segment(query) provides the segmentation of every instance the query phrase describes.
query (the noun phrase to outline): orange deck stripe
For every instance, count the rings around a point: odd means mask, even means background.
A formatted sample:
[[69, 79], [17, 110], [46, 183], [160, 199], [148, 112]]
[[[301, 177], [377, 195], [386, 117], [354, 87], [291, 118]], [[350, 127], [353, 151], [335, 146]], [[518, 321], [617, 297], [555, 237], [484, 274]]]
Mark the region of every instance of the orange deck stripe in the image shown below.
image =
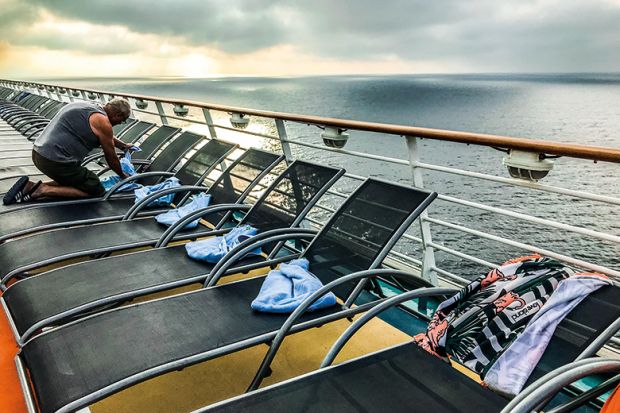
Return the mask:
[[14, 358], [18, 350], [18, 347], [15, 341], [8, 321], [4, 312], [0, 310], [0, 380], [2, 392], [0, 398], [0, 412], [7, 413], [27, 413], [26, 407], [14, 362]]

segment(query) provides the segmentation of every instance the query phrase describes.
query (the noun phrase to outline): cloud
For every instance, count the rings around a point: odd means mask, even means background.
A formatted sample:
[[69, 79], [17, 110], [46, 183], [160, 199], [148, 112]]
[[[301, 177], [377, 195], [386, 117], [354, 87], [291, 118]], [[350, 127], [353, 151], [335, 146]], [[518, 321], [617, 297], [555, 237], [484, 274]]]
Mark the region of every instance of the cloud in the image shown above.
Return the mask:
[[307, 63], [306, 74], [331, 70], [340, 73], [343, 68], [361, 73], [429, 70], [441, 72], [544, 71], [616, 71], [620, 66], [620, 2], [616, 0], [544, 0], [498, 1], [486, 0], [429, 2], [420, 0], [329, 0], [157, 0], [91, 0], [87, 3], [68, 0], [0, 0], [0, 35], [13, 47], [40, 47], [45, 49], [103, 56], [122, 55], [128, 59], [144, 56], [154, 59], [181, 58], [191, 61], [203, 60], [227, 73], [252, 73], [255, 68], [262, 68], [260, 74], [287, 72], [299, 74]]

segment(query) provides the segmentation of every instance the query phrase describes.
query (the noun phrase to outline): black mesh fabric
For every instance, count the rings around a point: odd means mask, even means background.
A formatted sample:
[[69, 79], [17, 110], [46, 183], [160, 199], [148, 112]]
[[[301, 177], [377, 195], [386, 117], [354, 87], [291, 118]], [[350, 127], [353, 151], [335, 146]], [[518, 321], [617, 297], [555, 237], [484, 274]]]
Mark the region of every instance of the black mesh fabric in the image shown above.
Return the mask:
[[484, 413], [497, 413], [507, 404], [506, 400], [471, 380], [440, 360], [430, 355], [413, 344], [407, 344], [305, 377], [266, 389], [220, 405], [199, 410], [201, 413], [280, 412], [300, 413], [357, 412]]
[[139, 121], [131, 126], [126, 132], [121, 135], [120, 140], [126, 143], [132, 143], [138, 140], [143, 134], [154, 126], [154, 124], [149, 122]]
[[135, 152], [132, 155], [132, 159], [150, 159], [155, 153], [162, 145], [165, 141], [172, 137], [179, 129], [168, 126], [161, 126], [154, 131], [146, 138], [140, 144], [141, 151]]
[[76, 227], [55, 231], [40, 233], [0, 244], [0, 266], [3, 276], [16, 269], [29, 265], [40, 263], [46, 260], [61, 261], [64, 254], [71, 253], [79, 253], [86, 256], [86, 252], [105, 248], [118, 250], [126, 248], [132, 245], [151, 245], [155, 243], [163, 231], [163, 227], [153, 219], [141, 219], [137, 220], [109, 223], [100, 225]]
[[39, 207], [7, 211], [0, 223], [0, 231], [3, 235], [12, 234], [16, 232], [39, 227], [44, 225], [106, 217], [121, 217], [134, 203], [133, 198], [114, 198], [106, 201], [98, 201], [86, 202], [58, 205], [47, 205], [43, 204]]
[[[82, 313], [100, 307], [93, 302], [102, 298], [143, 289], [157, 287], [164, 290], [166, 284], [185, 280], [195, 276], [207, 276], [214, 265], [187, 258], [184, 245], [164, 248], [151, 249], [140, 253], [115, 256], [93, 261], [89, 261], [45, 272], [35, 277], [29, 277], [9, 287], [3, 296], [18, 331], [22, 334], [37, 322], [82, 305]], [[237, 266], [258, 265], [265, 259], [253, 256], [240, 261]], [[238, 270], [231, 268], [233, 273]]]
[[196, 152], [175, 174], [182, 184], [187, 185], [193, 185], [198, 183], [205, 173], [217, 163], [220, 159], [231, 151], [236, 145], [228, 142], [212, 139]]
[[613, 286], [606, 286], [592, 293], [573, 309], [558, 326], [539, 363], [527, 381], [526, 385], [530, 384], [554, 369], [573, 361], [598, 336], [612, 323], [620, 317], [620, 288]]
[[[370, 268], [373, 261], [377, 258], [383, 247], [401, 227], [403, 223], [429, 196], [428, 192], [374, 180], [368, 180], [344, 202], [339, 215], [325, 226], [320, 237], [315, 240], [304, 254], [310, 263], [310, 270], [326, 284], [343, 275]], [[334, 290], [342, 299], [349, 295], [354, 284]]]
[[[178, 163], [185, 153], [186, 153], [200, 141], [204, 136], [188, 132], [184, 132], [176, 138], [162, 150], [149, 166], [148, 171], [169, 171]], [[151, 177], [140, 180], [140, 183], [144, 185], [152, 185], [157, 183], [161, 179], [158, 177]]]
[[135, 122], [135, 118], [128, 118], [125, 123], [118, 124], [114, 126], [113, 127], [113, 132], [114, 136], [117, 136], [126, 129], [127, 129]]
[[[70, 324], [36, 337], [22, 348], [22, 353], [38, 398], [38, 405], [42, 413], [52, 412], [70, 402], [119, 380], [160, 365], [269, 333], [273, 335], [286, 319], [287, 315], [254, 312], [249, 305], [259, 292], [263, 280], [259, 277], [241, 282], [223, 285], [217, 288], [201, 290], [195, 293], [185, 294], [97, 315], [75, 324]], [[333, 306], [331, 309], [315, 311], [304, 316], [301, 321], [311, 320], [335, 311]]]
[[[253, 312], [248, 304], [258, 295], [262, 282], [261, 277], [193, 292], [101, 314], [38, 336], [22, 347], [22, 355], [28, 368], [41, 411], [50, 412], [118, 381], [153, 368], [235, 343], [246, 345], [268, 341], [288, 316]], [[344, 225], [341, 218], [353, 219], [348, 215], [360, 213], [359, 209], [375, 204], [371, 197], [380, 194], [391, 210], [399, 203], [420, 204], [429, 194], [395, 185], [369, 180], [345, 203], [345, 207], [326, 226], [332, 230], [346, 228], [350, 231], [348, 237], [334, 236], [329, 231], [320, 236], [318, 244], [325, 246], [321, 241], [323, 237], [331, 239], [330, 245], [349, 250], [348, 260], [357, 260], [360, 256], [352, 252], [356, 247], [352, 240], [368, 238], [366, 231], [371, 228], [364, 225]], [[408, 206], [402, 214], [387, 214], [393, 219], [398, 220], [401, 224], [390, 224], [390, 236], [383, 235], [383, 239], [388, 240], [396, 233], [405, 219], [416, 208]], [[301, 322], [340, 311], [337, 306], [303, 315]], [[322, 277], [335, 275], [319, 265], [321, 256], [314, 250], [312, 261], [321, 271]], [[385, 218], [373, 217], [377, 225], [385, 225]], [[128, 232], [135, 233], [135, 228], [123, 228]], [[365, 219], [372, 214], [362, 213]]]
[[[274, 153], [251, 148], [234, 161], [217, 179], [209, 188], [208, 193], [212, 195], [211, 204], [237, 203], [239, 198], [248, 187], [257, 183], [256, 179], [280, 157]], [[212, 223], [216, 223], [223, 219], [226, 213], [213, 213], [206, 218]]]
[[[281, 174], [275, 182], [275, 187], [256, 203], [244, 219], [243, 222], [251, 225], [257, 229], [259, 233], [273, 229], [289, 227], [309, 203], [315, 203], [317, 194], [342, 170], [302, 161], [295, 161], [285, 172]], [[266, 252], [270, 252], [273, 245], [262, 248]]]
[[[182, 280], [200, 274], [207, 274], [212, 266], [196, 262], [187, 257], [183, 246], [143, 252], [137, 255], [129, 255], [85, 263], [55, 270], [32, 279], [23, 281], [10, 288], [4, 296], [8, 306], [12, 311], [14, 322], [21, 333], [35, 322], [75, 307], [89, 303], [99, 298], [155, 286], [162, 288], [165, 283]], [[278, 227], [288, 227], [309, 203], [313, 204], [321, 190], [343, 170], [297, 161], [290, 166], [277, 180], [274, 187], [262, 202], [258, 202], [245, 221], [264, 231]], [[238, 266], [261, 262], [263, 260], [254, 258], [241, 261]]]

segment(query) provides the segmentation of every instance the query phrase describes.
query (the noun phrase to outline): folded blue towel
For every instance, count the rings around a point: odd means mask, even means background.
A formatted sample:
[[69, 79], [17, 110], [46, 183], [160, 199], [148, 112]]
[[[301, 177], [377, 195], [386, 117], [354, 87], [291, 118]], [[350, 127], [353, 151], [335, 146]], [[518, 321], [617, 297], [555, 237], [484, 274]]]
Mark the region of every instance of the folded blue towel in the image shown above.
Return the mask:
[[[124, 173], [129, 176], [133, 176], [136, 172], [134, 167], [131, 161], [131, 151], [128, 151], [120, 160], [121, 168]], [[117, 175], [109, 176], [101, 180], [101, 183], [106, 191], [107, 191], [111, 188], [122, 179]], [[122, 192], [133, 190], [142, 186], [136, 183], [129, 183], [120, 187], [117, 191]]]
[[[307, 298], [323, 286], [321, 282], [315, 275], [308, 271], [309, 264], [308, 260], [302, 258], [293, 260], [288, 263], [281, 264], [279, 268], [269, 272], [262, 285], [259, 294], [251, 303], [251, 308], [257, 311], [273, 313], [291, 313]], [[307, 311], [312, 311], [332, 306], [336, 304], [336, 298], [334, 294], [330, 292], [320, 298], [309, 307]]]
[[[171, 177], [158, 184], [148, 186], [144, 186], [139, 188], [134, 191], [135, 197], [134, 203], [138, 203], [143, 199], [155, 192], [165, 189], [181, 186], [179, 180], [175, 177]], [[158, 198], [148, 204], [148, 206], [152, 207], [157, 206], [167, 206], [171, 204], [174, 198], [175, 194], [169, 194]]]
[[[190, 201], [181, 207], [174, 209], [158, 215], [154, 218], [160, 223], [169, 226], [171, 226], [182, 218], [199, 209], [208, 207], [211, 199], [211, 194], [200, 193], [200, 194], [192, 196]], [[200, 219], [199, 218], [184, 226], [185, 229], [192, 229], [197, 227]]]
[[[240, 243], [257, 234], [257, 230], [249, 225], [242, 225], [234, 228], [225, 235], [199, 241], [189, 242], [185, 246], [188, 256], [194, 259], [211, 263], [218, 263], [229, 251]], [[258, 248], [245, 255], [260, 255], [262, 251]]]

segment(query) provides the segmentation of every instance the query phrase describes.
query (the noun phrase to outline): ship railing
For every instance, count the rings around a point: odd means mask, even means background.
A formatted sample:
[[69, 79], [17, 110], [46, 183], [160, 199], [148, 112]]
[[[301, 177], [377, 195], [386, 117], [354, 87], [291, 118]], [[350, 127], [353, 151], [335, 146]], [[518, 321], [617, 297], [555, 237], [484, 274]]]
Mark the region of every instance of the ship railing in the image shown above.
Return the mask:
[[[423, 161], [420, 141], [424, 139], [445, 141], [500, 149], [530, 152], [544, 156], [582, 159], [600, 162], [620, 163], [620, 149], [482, 134], [349, 120], [260, 110], [179, 99], [70, 87], [43, 83], [0, 80], [2, 86], [38, 93], [62, 101], [82, 100], [103, 103], [114, 97], [125, 97], [132, 103], [134, 112], [153, 118], [165, 125], [175, 122], [186, 126], [196, 125], [204, 127], [211, 139], [218, 137], [218, 133], [240, 134], [251, 139], [241, 143], [251, 147], [256, 139], [263, 139], [277, 144], [270, 147], [280, 149], [289, 161], [293, 159], [293, 148], [305, 147], [317, 152], [370, 160], [410, 169], [409, 183], [424, 189], [423, 171], [430, 171], [519, 188], [556, 194], [562, 196], [615, 206], [620, 205], [620, 198], [543, 183], [456, 168]], [[433, 239], [433, 228], [443, 227], [477, 239], [490, 241], [516, 250], [548, 256], [586, 270], [600, 272], [620, 281], [620, 269], [572, 256], [537, 245], [476, 229], [463, 224], [435, 217], [426, 212], [421, 217], [416, 234], [408, 233], [402, 238], [417, 245], [421, 251], [417, 256], [407, 251], [394, 251], [390, 256], [390, 264], [414, 269], [435, 285], [441, 282], [459, 286], [469, 281], [457, 273], [459, 268], [445, 268], [438, 264], [435, 255], [439, 252], [482, 267], [496, 268], [501, 264], [486, 257], [481, 257]], [[404, 139], [407, 150], [406, 158], [401, 158], [335, 147], [333, 141], [326, 144], [309, 142], [303, 133], [297, 132], [302, 127], [331, 128], [328, 137], [343, 138], [342, 131], [374, 133], [394, 139]], [[447, 203], [556, 230], [564, 231], [612, 244], [617, 247], [620, 243], [620, 236], [609, 233], [461, 198], [452, 194], [440, 192], [438, 199]], [[322, 226], [328, 215], [335, 210], [336, 205], [320, 202], [316, 208], [320, 213], [311, 215], [307, 220], [310, 225]], [[243, 129], [250, 117], [273, 123], [264, 130]], [[344, 199], [350, 192], [333, 189], [328, 192], [333, 198]], [[348, 173], [344, 176], [352, 181], [362, 181], [367, 175]], [[231, 127], [224, 124], [222, 115], [230, 115]], [[291, 129], [296, 131], [293, 138], [289, 137]]]

